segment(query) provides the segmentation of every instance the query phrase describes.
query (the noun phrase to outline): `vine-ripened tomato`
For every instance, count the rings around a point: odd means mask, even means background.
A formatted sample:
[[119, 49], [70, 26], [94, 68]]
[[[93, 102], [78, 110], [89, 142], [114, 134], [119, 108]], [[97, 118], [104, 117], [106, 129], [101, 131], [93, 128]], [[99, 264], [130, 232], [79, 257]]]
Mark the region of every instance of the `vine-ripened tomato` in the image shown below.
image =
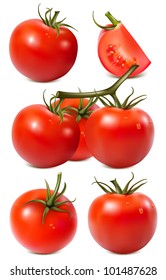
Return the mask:
[[[90, 153], [99, 161], [111, 167], [118, 167], [116, 168], [128, 167], [134, 165], [143, 159], [149, 152], [152, 146], [154, 138], [154, 126], [151, 117], [144, 111], [138, 108], [134, 108], [138, 103], [146, 98], [146, 95], [141, 95], [131, 100], [130, 99], [134, 92], [134, 88], [131, 93], [122, 103], [117, 96], [116, 91], [120, 86], [139, 66], [138, 65], [134, 65], [110, 87], [105, 89], [89, 92], [68, 92], [58, 91], [56, 96], [62, 100], [64, 98], [89, 98], [94, 99], [95, 102], [100, 100], [104, 106], [92, 112], [87, 120], [85, 130], [85, 140]], [[110, 96], [114, 101], [109, 100]]]
[[93, 15], [94, 22], [102, 29], [99, 35], [98, 42], [98, 55], [101, 62], [105, 69], [112, 74], [119, 77], [123, 75], [131, 66], [135, 64], [140, 65], [130, 76], [135, 76], [141, 73], [149, 66], [151, 62], [136, 41], [121, 22], [117, 20], [108, 12], [105, 14], [112, 23], [105, 26], [99, 25], [95, 20]]
[[145, 157], [149, 152], [152, 146], [154, 138], [154, 125], [152, 120], [150, 116], [144, 111], [138, 108], [132, 108], [127, 110], [125, 109], [111, 107], [107, 107], [101, 108], [92, 113], [87, 122], [85, 132], [85, 137], [88, 148], [92, 155], [98, 160], [102, 163], [108, 166], [116, 168], [122, 168], [131, 166], [136, 164], [145, 158]]
[[72, 202], [67, 199], [63, 194], [65, 190], [66, 186], [64, 188], [59, 194], [59, 188], [61, 180], [61, 173], [59, 173], [56, 187], [54, 191], [49, 189], [48, 182], [47, 185], [47, 189], [35, 189], [28, 191], [24, 193], [16, 199], [11, 208], [10, 215], [10, 223], [12, 232], [17, 241], [23, 246], [32, 252], [46, 254], [54, 252], [59, 250], [65, 247], [71, 242], [75, 235], [77, 227], [77, 215], [76, 210]]
[[80, 130], [78, 125], [72, 116], [68, 114], [64, 114], [62, 118], [57, 114], [50, 111], [45, 105], [39, 104], [34, 104], [26, 107], [21, 110], [16, 116], [13, 123], [12, 128], [12, 139], [14, 147], [18, 154], [26, 161], [32, 165], [38, 167], [44, 168], [56, 166], [62, 164], [70, 159], [76, 150], [79, 142], [80, 136]]
[[[152, 238], [155, 232], [157, 224], [157, 211], [155, 205], [151, 199], [147, 195], [137, 192], [133, 192], [138, 188], [135, 183], [130, 189], [126, 186], [123, 191], [115, 180], [111, 181], [114, 185], [116, 190], [115, 191], [104, 183], [96, 181], [103, 189], [106, 193], [96, 198], [89, 207], [88, 218], [89, 229], [91, 234], [94, 239], [99, 245], [105, 249], [115, 253], [121, 254], [125, 254], [134, 252], [139, 250], [147, 245], [147, 244]], [[139, 181], [141, 187], [143, 180]]]
[[77, 111], [72, 110], [72, 113], [76, 119], [78, 123], [80, 130], [80, 138], [79, 143], [77, 149], [71, 158], [71, 160], [75, 161], [88, 159], [89, 158], [92, 156], [87, 147], [85, 140], [85, 129], [86, 123], [88, 118], [92, 112], [99, 108], [100, 107], [96, 104], [94, 104], [88, 108], [84, 111], [84, 109], [87, 105], [89, 101], [89, 99], [83, 98], [84, 99], [76, 98], [65, 98], [61, 104], [61, 108], [70, 107], [77, 109], [75, 110]]
[[17, 70], [25, 76], [35, 81], [45, 82], [57, 79], [67, 74], [74, 64], [77, 56], [78, 46], [77, 40], [73, 32], [69, 30], [70, 26], [62, 22], [56, 22], [56, 19], [59, 13], [60, 12], [56, 12], [52, 18], [51, 13], [52, 9], [49, 9], [46, 13], [45, 19], [43, 19], [39, 13], [41, 19], [30, 19], [23, 22], [18, 25], [13, 31], [10, 38], [9, 47], [10, 57], [13, 64]]

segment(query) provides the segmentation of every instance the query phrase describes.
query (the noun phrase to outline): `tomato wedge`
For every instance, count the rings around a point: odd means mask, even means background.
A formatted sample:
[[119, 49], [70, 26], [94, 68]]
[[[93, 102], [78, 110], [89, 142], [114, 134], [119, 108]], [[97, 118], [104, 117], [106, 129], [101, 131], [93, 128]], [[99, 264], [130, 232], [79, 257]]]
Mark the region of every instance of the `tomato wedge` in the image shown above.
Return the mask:
[[122, 22], [117, 20], [108, 12], [105, 15], [112, 23], [105, 26], [102, 26], [97, 23], [94, 18], [94, 13], [93, 15], [93, 19], [97, 26], [102, 29], [99, 35], [98, 42], [98, 55], [101, 62], [105, 69], [112, 74], [119, 77], [123, 75], [131, 66], [136, 64], [140, 66], [129, 76], [135, 76], [141, 73], [149, 66], [151, 62], [142, 49], [136, 41], [125, 27]]

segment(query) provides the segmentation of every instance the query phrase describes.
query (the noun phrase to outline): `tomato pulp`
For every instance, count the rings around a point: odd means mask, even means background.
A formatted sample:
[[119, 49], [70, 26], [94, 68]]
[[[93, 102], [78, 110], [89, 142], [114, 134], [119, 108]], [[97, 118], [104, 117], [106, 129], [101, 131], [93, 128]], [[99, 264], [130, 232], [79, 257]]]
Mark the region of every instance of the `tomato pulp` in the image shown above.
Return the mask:
[[121, 21], [117, 21], [108, 11], [105, 15], [115, 24], [109, 24], [104, 27], [101, 26], [96, 23], [99, 27], [103, 28], [99, 34], [98, 43], [98, 54], [100, 61], [106, 70], [112, 74], [119, 77], [123, 75], [131, 66], [136, 64], [140, 66], [130, 75], [130, 77], [135, 76], [141, 73], [149, 66], [151, 62], [147, 56], [137, 42], [129, 32], [126, 28]]

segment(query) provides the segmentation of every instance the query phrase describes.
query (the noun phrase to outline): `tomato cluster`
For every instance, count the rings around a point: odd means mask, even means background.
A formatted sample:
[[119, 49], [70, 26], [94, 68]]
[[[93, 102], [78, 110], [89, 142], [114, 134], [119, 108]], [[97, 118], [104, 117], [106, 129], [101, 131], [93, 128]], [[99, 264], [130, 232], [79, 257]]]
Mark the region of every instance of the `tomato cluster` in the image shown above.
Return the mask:
[[[144, 95], [129, 101], [132, 94], [121, 103], [116, 94], [116, 90], [125, 80], [138, 66], [134, 65], [113, 85], [107, 89], [93, 92], [73, 93], [58, 91], [55, 97], [51, 98], [49, 106], [45, 101], [45, 105], [38, 104], [29, 106], [21, 110], [17, 115], [14, 120], [12, 128], [12, 138], [14, 147], [20, 156], [29, 163], [37, 167], [47, 167], [56, 166], [64, 163], [69, 160], [83, 160], [92, 156], [102, 163], [111, 167], [118, 168], [133, 166], [142, 160], [149, 152], [152, 146], [154, 138], [154, 125], [150, 116], [145, 112], [138, 108], [133, 107], [144, 99]], [[105, 106], [102, 108], [95, 104], [99, 99]], [[106, 95], [113, 98], [114, 103], [110, 102]], [[85, 98], [89, 95], [89, 99]]]
[[[134, 91], [121, 103], [116, 92], [120, 85], [129, 77], [137, 75], [144, 71], [149, 66], [150, 61], [137, 43], [121, 22], [116, 20], [109, 12], [105, 14], [112, 24], [103, 27], [97, 23], [93, 15], [93, 20], [102, 30], [99, 35], [98, 46], [98, 56], [103, 66], [111, 73], [120, 78], [109, 88], [90, 92], [70, 92], [58, 91], [47, 103], [43, 94], [44, 104], [32, 104], [22, 109], [15, 117], [12, 127], [12, 139], [15, 150], [25, 161], [34, 166], [42, 168], [46, 168], [60, 165], [69, 160], [74, 161], [87, 159], [93, 157], [101, 163], [114, 168], [121, 168], [133, 166], [145, 158], [153, 145], [154, 135], [154, 125], [152, 119], [144, 110], [134, 107], [147, 96], [142, 95], [131, 100]], [[144, 247], [151, 239], [156, 229], [157, 221], [157, 211], [153, 202], [148, 196], [135, 192], [146, 181], [142, 180], [130, 187], [130, 184], [135, 177], [132, 173], [132, 178], [122, 190], [116, 180], [112, 180], [115, 190], [95, 178], [95, 182], [104, 190], [105, 194], [96, 198], [89, 207], [88, 220], [89, 229], [95, 241], [104, 248], [110, 251], [121, 254], [134, 252]], [[39, 19], [33, 19], [25, 21], [18, 25], [11, 34], [9, 49], [11, 60], [18, 71], [27, 77], [35, 81], [46, 82], [57, 79], [65, 75], [74, 65], [77, 55], [78, 45], [76, 37], [69, 29], [70, 25], [64, 23], [64, 19], [58, 22], [57, 19], [59, 12], [55, 12], [52, 17], [52, 9], [48, 9], [43, 18], [38, 7]], [[46, 189], [33, 189], [23, 194], [13, 203], [10, 214], [11, 229], [17, 240], [26, 248], [37, 253], [51, 253], [61, 249], [68, 245], [74, 237], [77, 227], [77, 214], [72, 202], [65, 196], [66, 182], [63, 189], [59, 191], [62, 173], [58, 173], [55, 190], [51, 190], [46, 181]], [[130, 48], [127, 47], [130, 41]]]

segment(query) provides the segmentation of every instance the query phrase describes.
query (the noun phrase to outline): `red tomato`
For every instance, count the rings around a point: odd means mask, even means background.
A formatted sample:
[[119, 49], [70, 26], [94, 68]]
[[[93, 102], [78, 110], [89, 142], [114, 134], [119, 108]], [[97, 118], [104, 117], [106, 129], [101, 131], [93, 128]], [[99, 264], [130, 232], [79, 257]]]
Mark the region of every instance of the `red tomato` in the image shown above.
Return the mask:
[[79, 110], [74, 114], [74, 111], [72, 111], [72, 115], [73, 113], [75, 117], [76, 118], [79, 116], [80, 116], [78, 123], [80, 130], [80, 137], [79, 144], [76, 151], [75, 152], [71, 158], [71, 160], [75, 161], [80, 160], [84, 160], [89, 158], [92, 156], [87, 147], [85, 140], [85, 128], [87, 120], [91, 112], [99, 108], [100, 107], [96, 104], [92, 105], [85, 113], [81, 115], [81, 114], [79, 115], [79, 112], [88, 104], [89, 100], [85, 98], [82, 99], [82, 105], [80, 99], [81, 98], [65, 98], [62, 103], [60, 108], [64, 108], [69, 106]]
[[94, 200], [90, 206], [88, 216], [88, 220], [90, 232], [95, 241], [102, 247], [106, 249], [115, 253], [121, 254], [125, 254], [134, 252], [142, 248], [150, 241], [154, 234], [156, 229], [157, 223], [157, 211], [155, 206], [152, 200], [147, 196], [141, 193], [123, 194], [111, 193], [109, 192], [98, 197]]
[[[117, 21], [109, 12], [105, 14], [113, 24], [103, 27], [97, 24], [98, 26], [103, 28], [99, 35], [98, 42], [98, 55], [101, 62], [105, 69], [109, 72], [119, 77], [123, 75], [132, 65], [137, 64], [140, 66], [129, 76], [135, 76], [141, 73], [149, 66], [151, 62], [136, 41], [124, 26], [121, 21]], [[113, 29], [108, 29], [111, 27]]]
[[[54, 209], [44, 203], [48, 202], [47, 197], [48, 193], [46, 189], [34, 189], [24, 193], [16, 199], [11, 208], [10, 215], [10, 219], [11, 229], [13, 234], [19, 243], [29, 250], [38, 253], [42, 253], [42, 254], [55, 252], [63, 248], [69, 244], [72, 240], [76, 232], [77, 226], [77, 216], [76, 211], [72, 203], [64, 195], [60, 195], [60, 197], [55, 200]], [[45, 216], [43, 221], [43, 213], [47, 206], [48, 211]], [[53, 192], [51, 189], [50, 193], [52, 196]], [[43, 203], [39, 202], [41, 199]], [[56, 206], [58, 209], [54, 210]], [[62, 203], [59, 206], [58, 203]]]
[[28, 106], [21, 110], [17, 115], [14, 120], [12, 128], [12, 138], [13, 144], [18, 154], [26, 161], [32, 165], [38, 167], [49, 167], [56, 166], [62, 164], [71, 158], [77, 148], [79, 141], [80, 136], [80, 132], [79, 127], [75, 120], [70, 115], [64, 114], [63, 120], [57, 115], [48, 110], [46, 106], [38, 104]]
[[48, 25], [41, 19], [29, 19], [19, 24], [12, 32], [9, 45], [9, 49], [11, 60], [16, 69], [21, 73], [27, 77], [33, 80], [41, 82], [45, 82], [57, 79], [65, 75], [71, 69], [75, 62], [77, 54], [78, 47], [77, 40], [74, 34], [67, 27], [58, 25], [58, 31], [56, 26]]
[[154, 127], [153, 122], [150, 116], [145, 112], [139, 108], [125, 109], [110, 107], [105, 107], [97, 110], [91, 114], [87, 121], [85, 132], [85, 137], [88, 148], [91, 153], [96, 159], [105, 164], [111, 167], [118, 168], [122, 168], [131, 166], [136, 164], [142, 160], [146, 156], [150, 150], [152, 146], [154, 138]]

